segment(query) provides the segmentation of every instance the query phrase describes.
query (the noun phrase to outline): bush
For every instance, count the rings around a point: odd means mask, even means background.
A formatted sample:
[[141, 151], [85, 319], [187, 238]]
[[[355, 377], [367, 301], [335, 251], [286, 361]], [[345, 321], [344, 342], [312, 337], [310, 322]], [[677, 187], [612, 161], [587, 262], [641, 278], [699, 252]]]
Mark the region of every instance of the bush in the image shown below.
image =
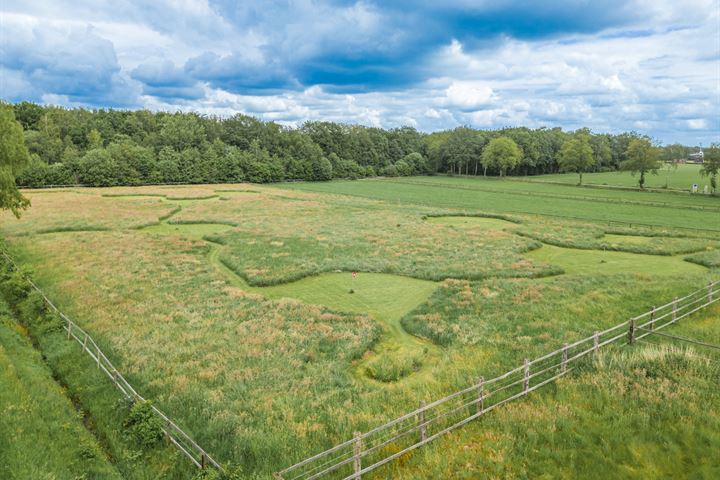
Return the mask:
[[131, 408], [124, 425], [139, 444], [144, 448], [151, 448], [163, 439], [164, 435], [162, 420], [156, 415], [152, 409], [152, 403], [148, 401], [143, 402], [135, 402]]
[[27, 297], [30, 291], [30, 286], [23, 276], [22, 272], [14, 270], [11, 265], [3, 262], [2, 272], [0, 275], [0, 287], [5, 298], [10, 305], [16, 305]]

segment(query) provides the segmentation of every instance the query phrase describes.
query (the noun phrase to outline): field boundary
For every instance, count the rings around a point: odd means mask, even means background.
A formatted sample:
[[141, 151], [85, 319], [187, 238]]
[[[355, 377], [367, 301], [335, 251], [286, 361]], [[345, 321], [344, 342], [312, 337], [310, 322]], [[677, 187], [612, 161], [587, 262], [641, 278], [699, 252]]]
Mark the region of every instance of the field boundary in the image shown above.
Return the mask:
[[[93, 338], [84, 330], [63, 313], [29, 277], [21, 273], [23, 279], [27, 281], [31, 288], [40, 295], [48, 307], [60, 317], [64, 323], [63, 328], [67, 333], [67, 339], [77, 341], [96, 364], [98, 369], [102, 371], [122, 393], [126, 399], [136, 402], [146, 402], [146, 399], [139, 394], [117, 369], [102, 351]], [[151, 404], [150, 406], [155, 416], [160, 419], [167, 440], [171, 443], [197, 467], [203, 469], [210, 466], [224, 472], [222, 466], [217, 462], [185, 432], [165, 414], [155, 406]], [[18, 265], [6, 251], [0, 251], [5, 259], [12, 265], [16, 272], [20, 272]]]
[[601, 348], [613, 344], [632, 344], [720, 300], [720, 279], [698, 290], [604, 330], [572, 343], [565, 343], [561, 348], [532, 360], [526, 359], [522, 365], [490, 380], [479, 379], [475, 384], [430, 403], [421, 400], [417, 409], [364, 433], [356, 432], [353, 438], [273, 474], [277, 480], [312, 480], [323, 478], [359, 479], [366, 474], [513, 400], [520, 398], [578, 368], [576, 363], [598, 353]]

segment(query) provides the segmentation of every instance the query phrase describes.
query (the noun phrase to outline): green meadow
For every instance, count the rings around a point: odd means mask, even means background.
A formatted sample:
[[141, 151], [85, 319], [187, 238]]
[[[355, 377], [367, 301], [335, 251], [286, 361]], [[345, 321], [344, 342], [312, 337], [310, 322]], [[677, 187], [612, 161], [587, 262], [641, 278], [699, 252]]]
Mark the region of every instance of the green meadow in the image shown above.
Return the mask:
[[[697, 184], [701, 193], [705, 185], [710, 185], [708, 177], [700, 174], [701, 166], [694, 164], [679, 164], [675, 166], [667, 164], [658, 170], [657, 176], [652, 174], [646, 177], [646, 188], [691, 191], [692, 185]], [[626, 171], [614, 171], [610, 172], [587, 173], [583, 174], [583, 184], [588, 185], [637, 188], [638, 176]], [[536, 182], [554, 182], [576, 185], [578, 181], [578, 174], [550, 174], [536, 177], [516, 177], [524, 180]]]
[[17, 324], [4, 300], [0, 300], [0, 413], [0, 477], [7, 480], [85, 478], [122, 479], [121, 475], [112, 464], [102, 446], [84, 424], [83, 413], [77, 410], [63, 388], [54, 379], [51, 371], [38, 351], [34, 349], [23, 327]]
[[[8, 249], [64, 312], [91, 333], [141, 395], [151, 399], [218, 460], [237, 469], [240, 478], [261, 478], [417, 407], [419, 399], [432, 400], [464, 387], [479, 376], [492, 377], [537, 356], [706, 285], [720, 274], [720, 199], [665, 192], [645, 192], [479, 178], [415, 177], [274, 185], [208, 185], [27, 191], [34, 206], [18, 221], [3, 213], [0, 232]], [[646, 478], [678, 474], [680, 464], [701, 478], [718, 468], [705, 453], [720, 446], [716, 432], [718, 396], [711, 380], [718, 375], [705, 357], [679, 345], [642, 345], [607, 354], [565, 379], [401, 459], [370, 478], [552, 478], [569, 476]], [[115, 418], [96, 423], [96, 433], [109, 446], [111, 463], [127, 478], [179, 478], [190, 465], [165, 447], [132, 456], [134, 450], [117, 431], [122, 411]], [[97, 418], [116, 392], [99, 378], [89, 384], [65, 381], [79, 403]], [[687, 334], [715, 341], [720, 333], [717, 308], [683, 321], [677, 328], [703, 327]], [[32, 328], [40, 349], [51, 359], [61, 359], [62, 333], [48, 340], [41, 328]], [[576, 444], [588, 459], [570, 458], [567, 446]], [[688, 408], [681, 427], [672, 426], [682, 404]], [[650, 431], [650, 406], [657, 415], [657, 431]], [[58, 368], [63, 378], [74, 378], [71, 370]]]
[[431, 208], [445, 208], [501, 214], [534, 214], [573, 221], [608, 222], [619, 222], [639, 226], [645, 225], [656, 228], [701, 228], [720, 233], [720, 211], [717, 198], [713, 197], [665, 192], [637, 192], [620, 190], [596, 189], [566, 185], [545, 184], [530, 182], [503, 181], [496, 178], [439, 177], [412, 177], [399, 179], [370, 179], [359, 181], [287, 184], [286, 187], [303, 191], [342, 194], [359, 198], [374, 199], [403, 204], [424, 205]]

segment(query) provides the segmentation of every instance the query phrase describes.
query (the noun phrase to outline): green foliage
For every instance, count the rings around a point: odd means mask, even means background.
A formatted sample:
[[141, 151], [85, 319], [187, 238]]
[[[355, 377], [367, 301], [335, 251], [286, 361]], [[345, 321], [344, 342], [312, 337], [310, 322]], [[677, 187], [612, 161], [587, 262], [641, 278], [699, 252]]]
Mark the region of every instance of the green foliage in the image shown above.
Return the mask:
[[159, 135], [164, 145], [169, 146], [179, 151], [194, 147], [199, 147], [206, 138], [206, 133], [203, 124], [197, 115], [176, 113], [163, 119]]
[[135, 402], [131, 407], [124, 425], [139, 445], [146, 449], [155, 446], [164, 438], [164, 434], [162, 420], [156, 415], [152, 409], [152, 404], [149, 400], [142, 402]]
[[643, 190], [645, 182], [645, 173], [657, 174], [660, 167], [659, 160], [659, 152], [657, 148], [652, 145], [648, 139], [638, 138], [630, 141], [628, 145], [626, 154], [627, 158], [621, 165], [621, 169], [640, 174], [638, 182], [639, 187]]
[[[386, 130], [358, 125], [343, 125], [330, 122], [307, 122], [298, 129], [289, 128], [240, 114], [224, 119], [203, 116], [193, 113], [154, 113], [147, 111], [65, 109], [22, 102], [12, 106], [25, 130], [24, 140], [33, 161], [29, 172], [16, 178], [16, 185], [34, 187], [51, 185], [85, 183], [96, 186], [171, 183], [274, 182], [289, 180], [323, 181], [333, 178], [353, 179], [378, 175], [391, 176], [430, 175], [439, 172], [466, 175], [530, 175], [558, 172], [558, 156], [564, 143], [572, 136], [558, 128], [529, 129], [524, 127], [485, 131], [462, 127], [450, 131], [425, 134], [409, 127]], [[614, 172], [627, 157], [626, 151], [631, 141], [646, 138], [634, 133], [616, 135], [594, 134], [587, 128], [575, 133], [587, 139], [599, 170]], [[487, 155], [504, 161], [488, 160], [481, 162], [489, 144], [500, 138], [511, 140], [519, 148], [506, 155]], [[110, 149], [111, 162], [94, 154], [82, 161], [92, 151]], [[103, 175], [97, 168], [108, 169]]]
[[16, 178], [28, 165], [30, 161], [28, 151], [24, 143], [22, 126], [16, 121], [12, 107], [0, 102], [0, 210], [7, 209], [11, 210], [14, 215], [19, 218], [20, 212], [29, 206], [29, 201], [21, 195], [15, 184]]
[[104, 144], [102, 136], [95, 128], [88, 133], [87, 138], [87, 145], [90, 150], [94, 149], [98, 149], [103, 148]]
[[[59, 317], [47, 313], [47, 309], [37, 293], [31, 293], [12, 305], [18, 321], [25, 327], [17, 330], [29, 335], [42, 353], [42, 359], [36, 354], [38, 361], [23, 370], [17, 367], [23, 361], [21, 350], [8, 350], [22, 380], [21, 384], [5, 387], [7, 378], [16, 372], [4, 366], [4, 328], [7, 323], [0, 321], [0, 407], [7, 395], [11, 395], [12, 409], [3, 408], [4, 415], [0, 416], [0, 439], [10, 438], [12, 447], [3, 451], [5, 455], [0, 463], [0, 478], [35, 478], [44, 471], [49, 471], [47, 478], [120, 478], [138, 480], [160, 477], [181, 480], [191, 478], [192, 467], [168, 446], [157, 446], [148, 454], [138, 451], [136, 439], [124, 432], [127, 408], [118, 408], [120, 394], [77, 344], [68, 340]], [[0, 296], [9, 299], [15, 297], [13, 284], [15, 273], [6, 262], [0, 260]], [[83, 422], [71, 403], [65, 398], [66, 394], [71, 396], [87, 422], [102, 440], [102, 446], [107, 454], [99, 449], [96, 441], [83, 426]], [[13, 425], [10, 430], [4, 428], [4, 420]], [[0, 319], [4, 311], [0, 299]], [[52, 371], [46, 373], [45, 360]], [[63, 386], [53, 385], [56, 378]], [[112, 457], [112, 466], [107, 459]], [[55, 439], [48, 443], [47, 438]]]
[[2, 460], [0, 464], [0, 478], [8, 479], [35, 478], [76, 478], [118, 479], [122, 478], [103, 452], [97, 439], [84, 427], [82, 419], [63, 389], [53, 378], [40, 353], [33, 348], [25, 329], [16, 323], [4, 300], [0, 299], [0, 412], [0, 443], [2, 447]]
[[713, 143], [709, 148], [704, 151], [704, 155], [703, 164], [701, 170], [701, 174], [710, 178], [711, 188], [713, 192], [717, 192], [717, 177], [720, 170], [720, 143]]
[[483, 151], [482, 156], [482, 165], [486, 168], [493, 168], [499, 171], [501, 178], [509, 170], [513, 169], [520, 161], [522, 157], [522, 152], [515, 142], [511, 139], [507, 137], [499, 137], [490, 141], [487, 146]]
[[561, 172], [575, 172], [579, 173], [579, 184], [582, 184], [582, 173], [588, 171], [598, 160], [594, 157], [593, 150], [590, 144], [589, 137], [581, 133], [574, 136], [566, 141], [563, 145], [558, 156], [558, 163]]
[[193, 477], [192, 480], [246, 480], [260, 478], [253, 475], [247, 476], [241, 466], [226, 465], [223, 472], [211, 467], [199, 470]]

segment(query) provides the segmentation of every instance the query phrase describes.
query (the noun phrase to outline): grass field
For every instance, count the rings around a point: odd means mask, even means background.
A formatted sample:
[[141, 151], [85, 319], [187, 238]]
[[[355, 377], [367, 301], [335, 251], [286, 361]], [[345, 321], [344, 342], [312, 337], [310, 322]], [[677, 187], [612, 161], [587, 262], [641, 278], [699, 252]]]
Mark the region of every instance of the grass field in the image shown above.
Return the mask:
[[0, 478], [9, 480], [90, 478], [97, 479], [121, 479], [122, 477], [110, 462], [97, 440], [84, 426], [82, 414], [76, 411], [72, 403], [60, 385], [56, 383], [40, 354], [33, 347], [22, 328], [16, 324], [4, 301], [0, 299], [0, 413]]
[[[720, 199], [677, 194], [596, 189], [551, 184], [445, 177], [414, 178], [263, 186], [237, 185], [150, 187], [27, 192], [34, 205], [19, 222], [3, 214], [0, 231], [13, 255], [33, 270], [33, 277], [68, 314], [97, 338], [141, 394], [151, 398], [219, 460], [241, 465], [246, 478], [266, 478], [268, 474], [416, 407], [418, 400], [442, 397], [480, 376], [496, 375], [532, 357], [696, 289], [718, 276], [720, 239]], [[534, 477], [540, 467], [563, 459], [535, 448], [552, 425], [551, 404], [563, 401], [583, 422], [582, 441], [595, 442], [606, 435], [603, 413], [578, 400], [590, 381], [603, 385], [609, 395], [618, 377], [639, 383], [631, 366], [619, 372], [599, 364], [525, 405], [514, 407], [535, 419], [538, 436], [525, 438], [510, 426], [503, 431], [501, 419], [523, 417], [509, 408], [487, 432], [480, 425], [467, 429], [484, 442], [499, 441], [498, 459], [537, 458], [535, 466], [520, 461], [508, 475], [485, 464], [469, 470], [497, 477]], [[469, 454], [466, 433], [457, 433], [439, 447], [418, 451], [396, 464], [408, 470], [388, 470], [390, 477], [427, 478], [459, 475]], [[685, 433], [669, 436], [670, 454], [683, 445], [695, 452], [701, 445]], [[158, 453], [167, 478], [174, 478], [182, 460]], [[606, 456], [622, 464], [628, 451], [607, 448]], [[713, 418], [691, 416], [687, 425], [712, 424]], [[698, 374], [698, 368], [679, 362], [677, 371]], [[686, 384], [707, 387], [707, 379], [700, 375]], [[652, 476], [649, 464], [642, 464], [637, 473]], [[718, 446], [718, 438], [708, 434], [706, 445]], [[558, 445], [575, 440], [557, 433]], [[647, 450], [656, 439], [649, 435], [643, 444]], [[127, 462], [120, 469], [124, 475], [133, 466]]]
[[506, 181], [495, 179], [440, 177], [425, 177], [401, 179], [377, 179], [349, 182], [309, 183], [288, 184], [286, 187], [310, 192], [339, 193], [356, 197], [382, 200], [399, 204], [419, 204], [434, 208], [446, 208], [502, 214], [533, 214], [559, 217], [563, 219], [596, 222], [621, 222], [638, 226], [645, 224], [657, 228], [704, 228], [720, 234], [720, 206], [717, 198], [658, 192], [640, 192], [594, 189], [564, 185]]
[[[662, 166], [657, 175], [646, 175], [646, 188], [662, 189], [666, 188], [678, 190], [691, 191], [692, 184], [697, 184], [701, 193], [704, 187], [710, 185], [708, 176], [702, 176], [700, 172], [701, 166], [692, 164], [680, 164], [675, 167]], [[638, 175], [620, 171], [620, 172], [587, 173], [583, 175], [583, 183], [587, 185], [594, 185], [628, 187], [638, 187]], [[575, 185], [578, 181], [578, 174], [552, 174], [535, 177], [517, 177], [528, 181], [565, 183]]]

